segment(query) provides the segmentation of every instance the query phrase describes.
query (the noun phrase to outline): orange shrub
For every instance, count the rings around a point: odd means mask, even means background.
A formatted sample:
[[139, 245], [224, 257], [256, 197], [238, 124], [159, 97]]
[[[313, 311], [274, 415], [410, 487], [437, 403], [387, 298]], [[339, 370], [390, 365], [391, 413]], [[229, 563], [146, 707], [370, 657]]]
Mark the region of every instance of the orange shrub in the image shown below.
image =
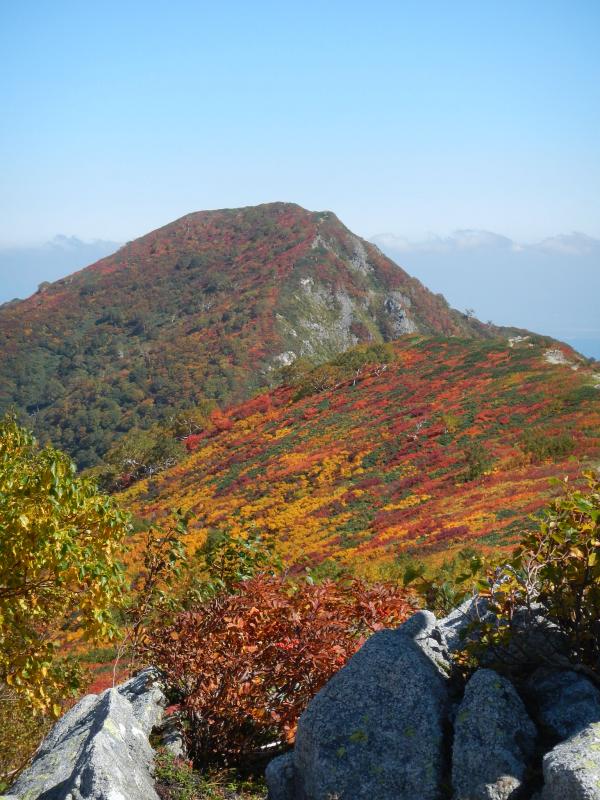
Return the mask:
[[277, 748], [293, 742], [298, 718], [311, 698], [360, 646], [371, 633], [381, 628], [398, 625], [415, 610], [414, 596], [391, 584], [368, 585], [358, 580], [342, 582], [327, 581], [317, 585], [307, 582], [293, 584], [282, 577], [260, 575], [236, 585], [234, 594], [220, 594], [194, 610], [181, 613], [172, 625], [164, 627], [150, 636], [149, 653], [154, 663], [166, 673], [167, 682], [178, 694], [189, 725], [188, 735], [191, 756], [201, 765], [215, 760], [247, 765], [265, 754], [263, 748], [270, 745], [268, 755], [272, 757]]

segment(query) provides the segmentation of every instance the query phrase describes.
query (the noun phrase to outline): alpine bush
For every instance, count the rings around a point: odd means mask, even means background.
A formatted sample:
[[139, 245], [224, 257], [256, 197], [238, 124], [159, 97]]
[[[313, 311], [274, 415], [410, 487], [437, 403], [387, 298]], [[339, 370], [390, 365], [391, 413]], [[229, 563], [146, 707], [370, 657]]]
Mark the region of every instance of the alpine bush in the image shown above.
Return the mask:
[[150, 638], [148, 653], [150, 660], [165, 672], [167, 682], [177, 693], [187, 720], [190, 752], [198, 766], [221, 762], [247, 767], [293, 742], [298, 718], [310, 699], [361, 645], [370, 634], [382, 627], [398, 625], [414, 611], [414, 598], [408, 591], [388, 584], [368, 585], [360, 581], [314, 583], [306, 581], [292, 583], [281, 576], [261, 574], [232, 586], [233, 593], [222, 592], [194, 609], [178, 615], [174, 622], [156, 631]]
[[565, 480], [563, 493], [549, 504], [535, 529], [526, 533], [510, 562], [489, 571], [488, 586], [480, 593], [488, 598], [489, 606], [494, 616], [481, 624], [478, 648], [509, 643], [514, 633], [515, 612], [525, 609], [544, 616], [564, 634], [570, 660], [600, 675], [600, 480], [597, 475], [587, 472], [585, 488], [574, 488]]

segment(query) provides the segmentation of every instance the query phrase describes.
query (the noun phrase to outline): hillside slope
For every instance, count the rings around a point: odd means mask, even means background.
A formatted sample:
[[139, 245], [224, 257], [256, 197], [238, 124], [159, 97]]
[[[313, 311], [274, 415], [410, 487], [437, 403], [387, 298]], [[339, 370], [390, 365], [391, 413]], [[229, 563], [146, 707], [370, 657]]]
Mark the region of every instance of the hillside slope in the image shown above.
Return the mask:
[[49, 286], [26, 300], [0, 306], [0, 411], [14, 405], [34, 418], [36, 433], [74, 456], [82, 467], [94, 464], [120, 434], [134, 427], [146, 427], [206, 397], [222, 403], [242, 400], [269, 383], [274, 369], [302, 354], [321, 361], [359, 342], [387, 340], [415, 331], [446, 335], [489, 336], [492, 329], [449, 308], [441, 296], [434, 295], [369, 243], [352, 234], [331, 212], [313, 213], [292, 204], [276, 203], [255, 207], [190, 214], [123, 247], [116, 254]]
[[172, 470], [129, 489], [121, 498], [140, 517], [148, 519], [182, 506], [195, 514], [193, 545], [201, 545], [209, 532], [224, 527], [242, 533], [251, 529], [272, 532], [288, 564], [317, 563], [329, 557], [369, 574], [406, 552], [430, 557], [475, 543], [495, 548], [510, 544], [555, 489], [549, 483], [549, 477], [576, 476], [582, 467], [600, 460], [600, 378], [572, 350], [552, 348], [532, 339], [483, 341], [413, 335], [381, 348], [380, 358], [360, 357], [365, 347], [345, 356], [345, 374], [318, 370], [299, 378], [295, 387], [284, 387], [232, 408], [201, 435], [188, 438], [191, 455]]

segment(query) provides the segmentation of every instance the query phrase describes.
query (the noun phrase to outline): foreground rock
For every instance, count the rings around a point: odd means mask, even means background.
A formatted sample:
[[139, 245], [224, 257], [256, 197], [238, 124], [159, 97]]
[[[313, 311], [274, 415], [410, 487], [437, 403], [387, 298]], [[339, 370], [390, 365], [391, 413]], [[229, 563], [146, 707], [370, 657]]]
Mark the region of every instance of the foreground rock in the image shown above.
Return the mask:
[[546, 617], [542, 607], [538, 605], [532, 605], [531, 608], [519, 608], [514, 611], [511, 623], [511, 636], [510, 641], [506, 646], [492, 647], [488, 648], [487, 656], [484, 660], [490, 664], [498, 661], [508, 667], [532, 670], [542, 665], [568, 663], [568, 644], [566, 638], [557, 625]]
[[[567, 640], [556, 624], [544, 617], [542, 606], [533, 604], [531, 608], [521, 608], [516, 610], [512, 619], [510, 643], [499, 646], [488, 646], [487, 651], [481, 654], [482, 661], [487, 667], [499, 662], [506, 667], [515, 667], [532, 670], [542, 665], [553, 664], [569, 666]], [[478, 636], [473, 624], [482, 621], [492, 623], [495, 619], [494, 615], [488, 608], [488, 602], [484, 598], [472, 596], [436, 624], [431, 635], [445, 644], [449, 657], [463, 649], [467, 642], [476, 640]]]
[[561, 741], [576, 734], [592, 723], [600, 721], [600, 692], [587, 678], [572, 671], [564, 671], [539, 669], [531, 677], [528, 688], [536, 707], [538, 722], [546, 734], [556, 740]]
[[600, 800], [600, 723], [593, 723], [582, 730], [576, 735], [561, 743], [545, 755], [543, 762], [544, 788], [541, 794], [541, 800]]
[[269, 800], [288, 800], [299, 795], [299, 787], [296, 780], [296, 772], [294, 764], [294, 753], [291, 751], [274, 759], [268, 764], [265, 774], [265, 778], [269, 791]]
[[152, 776], [153, 754], [148, 738], [152, 720], [160, 716], [164, 707], [164, 695], [155, 686], [142, 690], [148, 679], [147, 673], [142, 680], [134, 679], [118, 689], [109, 689], [98, 695], [88, 695], [59, 720], [42, 744], [31, 765], [10, 789], [10, 797], [22, 800], [124, 800], [158, 800]]
[[444, 736], [448, 702], [446, 683], [438, 667], [415, 640], [424, 637], [434, 617], [421, 611], [399, 629], [377, 632], [350, 660], [313, 699], [300, 719], [293, 755], [283, 756], [272, 764], [267, 774], [270, 797], [274, 800], [326, 800], [331, 797], [376, 800], [433, 800], [439, 796], [445, 770]]
[[145, 733], [148, 737], [152, 731], [163, 719], [166, 700], [159, 671], [152, 666], [143, 670], [126, 682], [117, 687], [118, 692], [130, 701], [134, 715]]
[[444, 644], [448, 657], [463, 649], [466, 643], [473, 635], [470, 630], [476, 622], [489, 618], [487, 602], [483, 599], [478, 597], [470, 597], [454, 609], [444, 618], [439, 621], [432, 630], [431, 637]]
[[[509, 680], [488, 667], [475, 672], [465, 688], [456, 654], [477, 631], [471, 626], [475, 617], [489, 612], [475, 597], [440, 622], [428, 611], [417, 612], [398, 629], [377, 632], [315, 696], [299, 721], [295, 749], [269, 763], [266, 774], [270, 800], [438, 800], [452, 796], [453, 800], [531, 800], [536, 789], [535, 800], [600, 800], [600, 690], [567, 660], [560, 648], [562, 638], [540, 618], [538, 609], [528, 613], [533, 625], [517, 627], [517, 650], [506, 647], [492, 655], [517, 659], [516, 684], [523, 692], [523, 700]], [[29, 767], [2, 800], [159, 800], [152, 780], [153, 752], [148, 739], [151, 731], [173, 755], [185, 755], [182, 731], [175, 716], [160, 725], [166, 700], [156, 670], [147, 670], [121, 686], [83, 699], [56, 724]], [[552, 669], [538, 664], [553, 653]], [[544, 634], [548, 637], [545, 650], [540, 644]], [[539, 734], [527, 711], [539, 726]]]
[[172, 714], [164, 719], [155, 729], [155, 734], [157, 738], [159, 746], [176, 758], [187, 758], [188, 753], [180, 717], [176, 714]]
[[535, 747], [536, 729], [529, 717], [523, 703], [510, 682], [492, 670], [485, 669], [477, 671], [468, 683], [455, 720], [452, 773], [452, 783], [456, 800], [507, 800], [516, 796], [522, 786], [524, 777]]

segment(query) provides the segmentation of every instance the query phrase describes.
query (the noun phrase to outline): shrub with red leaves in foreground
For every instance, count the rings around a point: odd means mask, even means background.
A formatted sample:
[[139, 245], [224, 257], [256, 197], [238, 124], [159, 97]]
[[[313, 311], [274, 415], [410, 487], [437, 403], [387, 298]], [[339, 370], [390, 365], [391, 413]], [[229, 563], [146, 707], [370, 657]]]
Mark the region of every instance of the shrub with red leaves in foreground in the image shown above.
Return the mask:
[[390, 584], [369, 585], [357, 580], [341, 582], [327, 581], [317, 585], [306, 582], [292, 583], [280, 576], [260, 575], [236, 585], [233, 594], [220, 594], [199, 607], [179, 614], [174, 623], [155, 631], [148, 644], [150, 658], [166, 673], [167, 681], [181, 698], [181, 705], [189, 724], [188, 736], [191, 755], [199, 765], [219, 761], [246, 767], [265, 755], [265, 746], [270, 757], [279, 748], [293, 742], [298, 718], [311, 698], [362, 644], [369, 635], [380, 628], [397, 626], [415, 611], [415, 598], [405, 590]]

